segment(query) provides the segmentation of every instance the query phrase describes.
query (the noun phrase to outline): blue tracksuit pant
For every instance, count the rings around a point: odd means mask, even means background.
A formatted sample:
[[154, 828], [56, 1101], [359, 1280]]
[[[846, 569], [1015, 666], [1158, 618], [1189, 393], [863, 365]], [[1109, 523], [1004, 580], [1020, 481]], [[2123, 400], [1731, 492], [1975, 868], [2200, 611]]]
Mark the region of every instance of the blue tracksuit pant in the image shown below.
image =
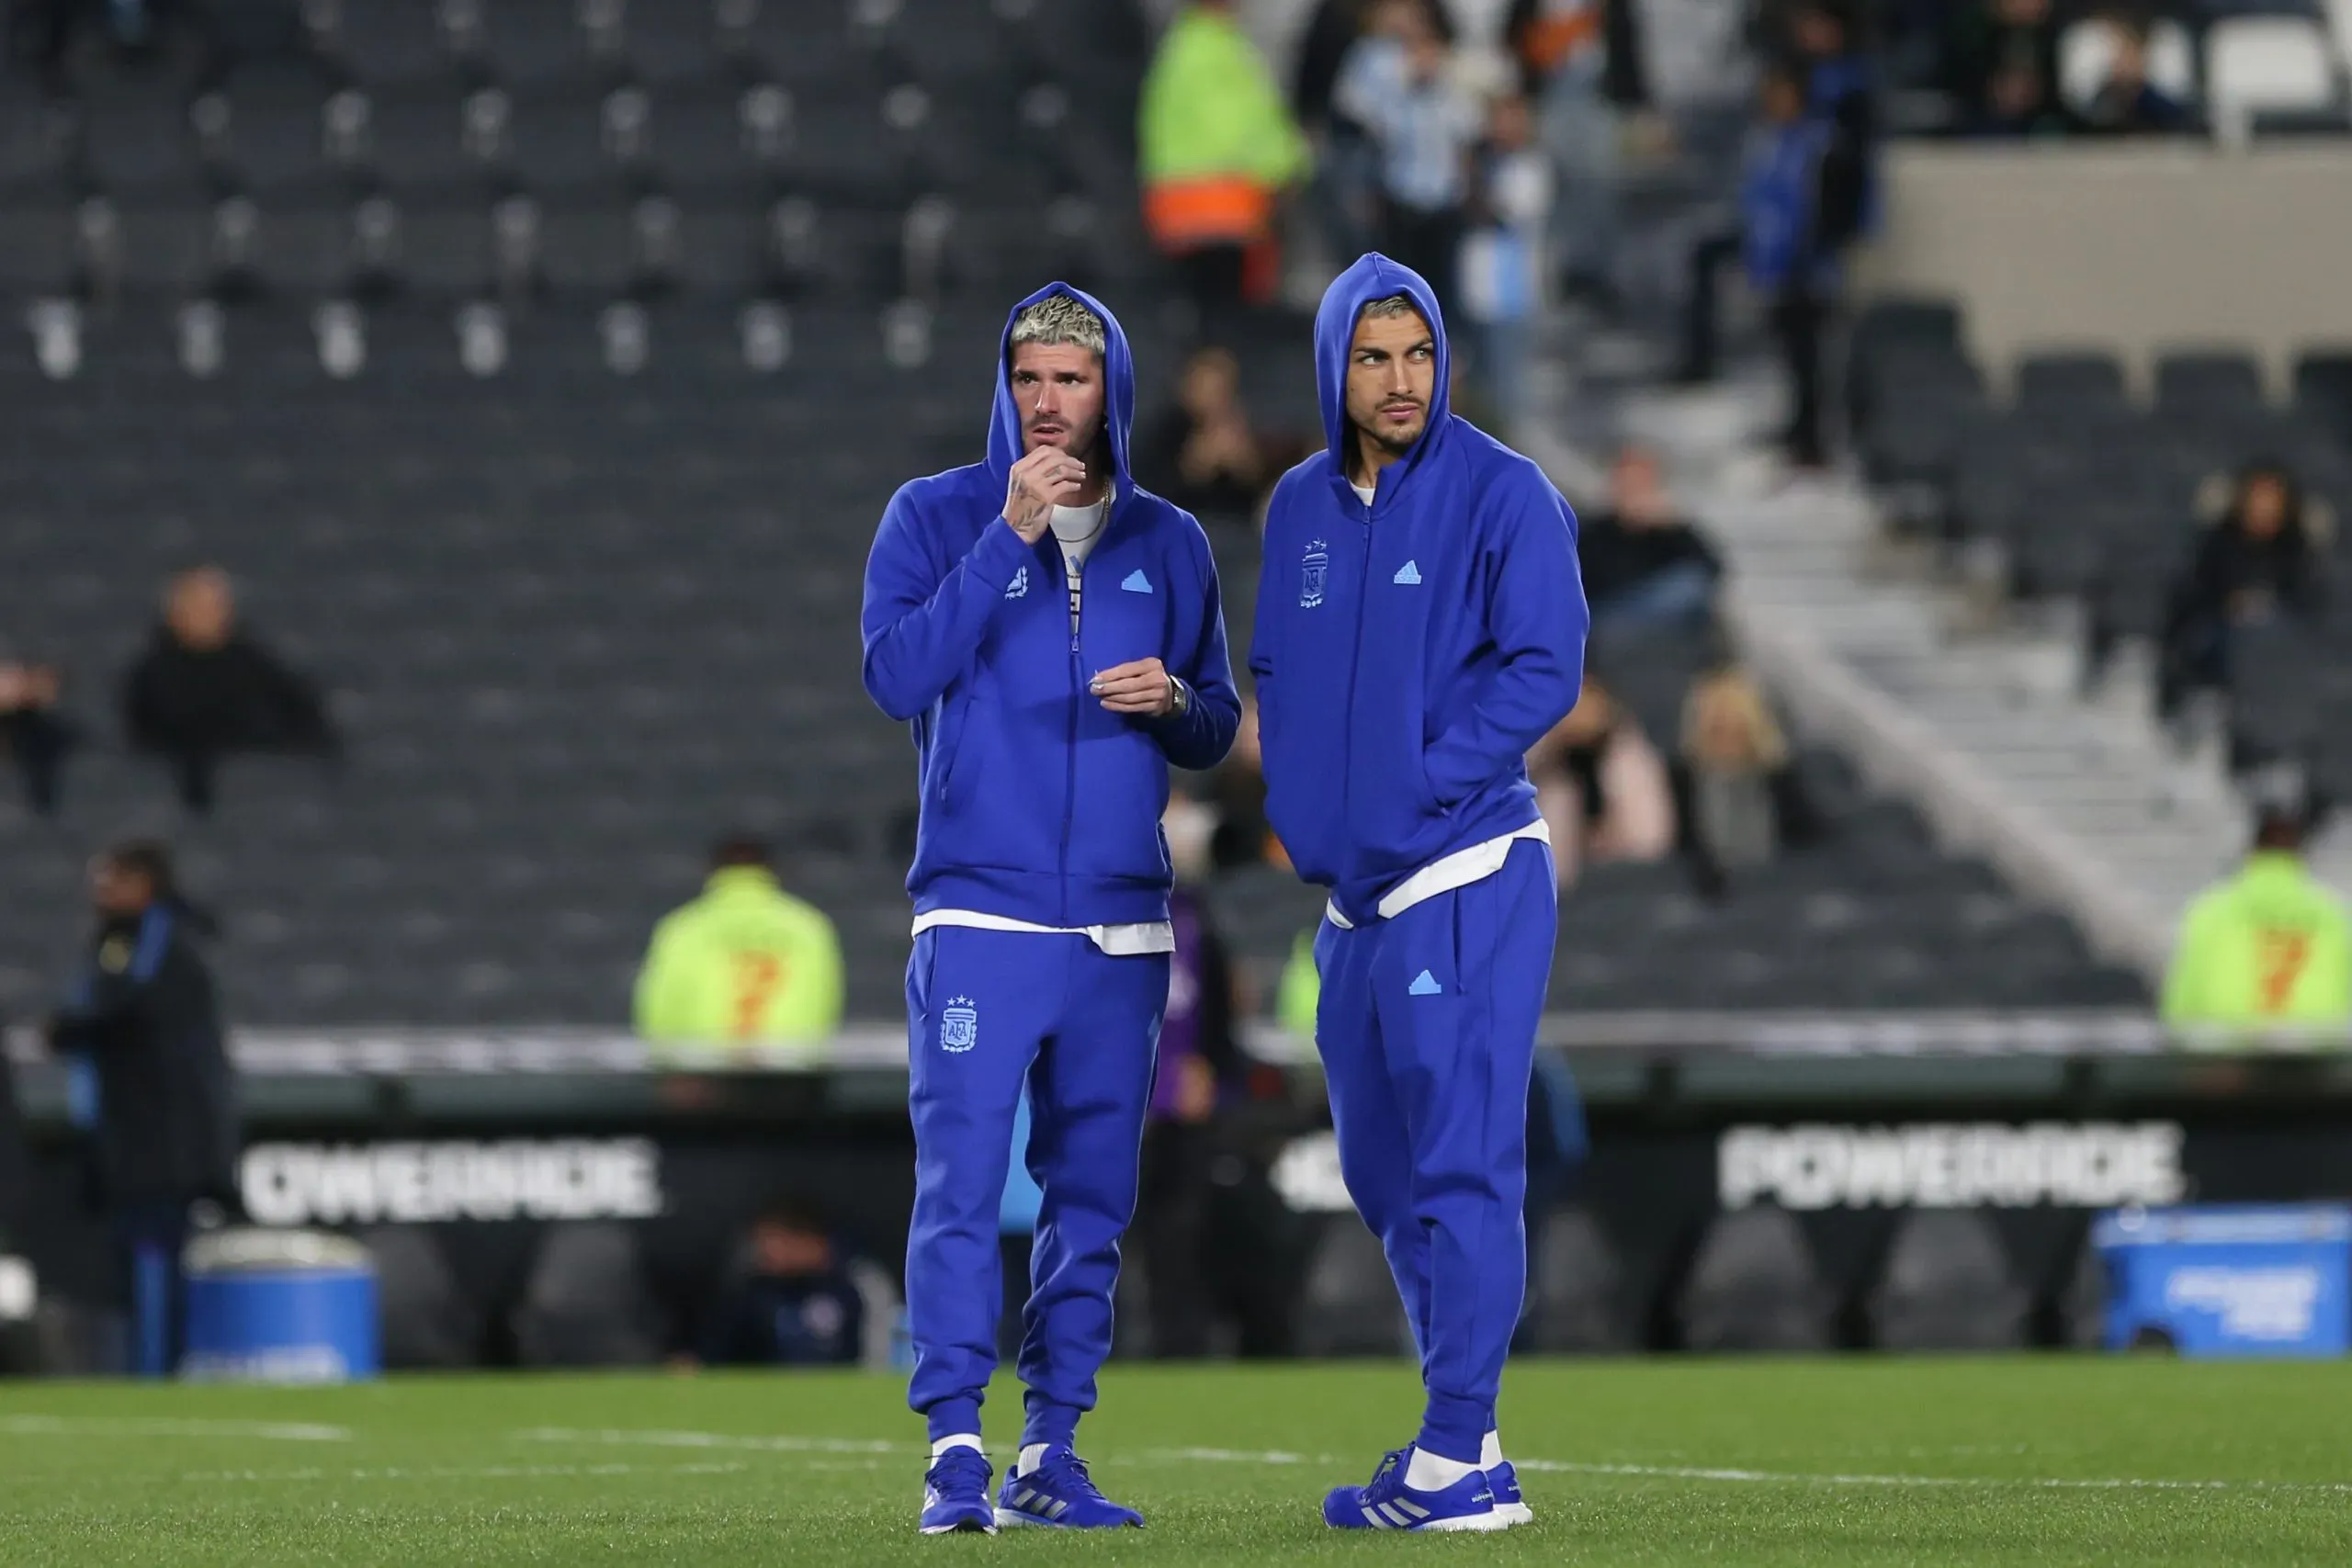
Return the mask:
[[910, 1106], [917, 1147], [917, 1189], [905, 1275], [915, 1362], [909, 1404], [927, 1417], [931, 1438], [979, 1431], [979, 1407], [994, 1368], [1001, 1288], [999, 1221], [1021, 1090], [1027, 1082], [1033, 1118], [1025, 1164], [1042, 1189], [1018, 1371], [1027, 1389], [1023, 1443], [1069, 1442], [1096, 1397], [1095, 1374], [1110, 1351], [1120, 1241], [1136, 1203], [1138, 1153], [1170, 970], [1167, 955], [1108, 957], [1084, 936], [938, 927], [918, 935], [909, 970]]
[[1544, 843], [1521, 841], [1497, 874], [1347, 931], [1325, 921], [1315, 952], [1321, 981], [1317, 1027], [1346, 1185], [1364, 1221], [1381, 1239], [1415, 1335], [1428, 1400], [1418, 1447], [1452, 1461], [1477, 1463], [1484, 1434], [1493, 1428], [1503, 1361], [1522, 1308], [1528, 1269], [1524, 1222], [1527, 1105], [1535, 1033], [1545, 998], [1556, 923], [1554, 866]]

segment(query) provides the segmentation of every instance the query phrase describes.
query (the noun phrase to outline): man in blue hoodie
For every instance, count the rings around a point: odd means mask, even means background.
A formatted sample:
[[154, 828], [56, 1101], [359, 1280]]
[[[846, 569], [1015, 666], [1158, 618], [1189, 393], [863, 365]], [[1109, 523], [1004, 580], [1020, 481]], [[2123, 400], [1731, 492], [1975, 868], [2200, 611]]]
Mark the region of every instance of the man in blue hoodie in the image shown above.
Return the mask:
[[1389, 1454], [1369, 1484], [1333, 1491], [1323, 1512], [1335, 1528], [1499, 1529], [1530, 1517], [1496, 1433], [1499, 1375], [1525, 1293], [1526, 1098], [1555, 932], [1553, 862], [1522, 756], [1576, 704], [1588, 624], [1570, 510], [1538, 468], [1448, 411], [1449, 351], [1438, 304], [1422, 277], [1380, 254], [1366, 254], [1332, 283], [1316, 318], [1315, 346], [1328, 448], [1288, 472], [1271, 499], [1250, 667], [1256, 682], [1270, 821], [1303, 878], [1331, 890], [1315, 952], [1322, 986], [1316, 1022], [1347, 1188], [1385, 1248], [1415, 1334], [1428, 1400], [1414, 1443]]
[[[1093, 299], [1058, 282], [1021, 301], [1004, 332], [986, 460], [907, 483], [890, 502], [867, 562], [863, 616], [865, 685], [879, 707], [910, 725], [920, 761], [921, 819], [911, 874], [915, 941], [907, 980], [917, 1187], [906, 1272], [915, 1359], [909, 1402], [927, 1418], [933, 1450], [921, 1529], [932, 1534], [1016, 1523], [1079, 1527], [1141, 1524], [1096, 1491], [1072, 1445], [1110, 1344], [1119, 1242], [1136, 1201], [1138, 1151], [1169, 984], [1170, 861], [1159, 827], [1170, 765], [1204, 770], [1224, 758], [1238, 722], [1211, 552], [1193, 518], [1134, 484], [1129, 463], [1134, 366], [1118, 321]], [[1024, 1082], [1034, 1115], [1025, 1162], [1043, 1190], [1018, 1370], [1028, 1390], [1023, 1447], [992, 1510], [978, 1410], [997, 1359], [999, 1206]]]

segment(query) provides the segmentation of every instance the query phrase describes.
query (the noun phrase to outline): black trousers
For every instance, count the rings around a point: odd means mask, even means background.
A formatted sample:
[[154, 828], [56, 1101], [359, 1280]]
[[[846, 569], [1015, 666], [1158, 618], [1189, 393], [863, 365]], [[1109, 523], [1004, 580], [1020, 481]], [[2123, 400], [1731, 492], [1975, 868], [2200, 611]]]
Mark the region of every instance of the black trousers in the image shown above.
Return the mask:
[[1689, 384], [1710, 381], [1715, 376], [1718, 355], [1719, 276], [1724, 267], [1738, 259], [1742, 239], [1736, 231], [1721, 231], [1701, 237], [1690, 249], [1684, 310], [1682, 353], [1677, 378]]
[[28, 709], [0, 716], [0, 746], [13, 758], [23, 780], [27, 800], [36, 814], [53, 815], [59, 804], [63, 760], [76, 739], [73, 728], [45, 710]]
[[1465, 231], [1464, 217], [1458, 208], [1426, 210], [1390, 202], [1384, 214], [1382, 245], [1385, 254], [1416, 271], [1429, 283], [1441, 310], [1450, 322], [1463, 320], [1458, 306], [1459, 257]]
[[1804, 467], [1820, 467], [1827, 461], [1823, 423], [1824, 383], [1823, 340], [1828, 311], [1826, 302], [1808, 293], [1792, 291], [1771, 309], [1771, 323], [1790, 379], [1793, 412], [1783, 441], [1790, 461]]
[[1240, 244], [1204, 245], [1179, 255], [1175, 262], [1185, 292], [1205, 321], [1230, 312], [1243, 302], [1247, 268], [1248, 249]]

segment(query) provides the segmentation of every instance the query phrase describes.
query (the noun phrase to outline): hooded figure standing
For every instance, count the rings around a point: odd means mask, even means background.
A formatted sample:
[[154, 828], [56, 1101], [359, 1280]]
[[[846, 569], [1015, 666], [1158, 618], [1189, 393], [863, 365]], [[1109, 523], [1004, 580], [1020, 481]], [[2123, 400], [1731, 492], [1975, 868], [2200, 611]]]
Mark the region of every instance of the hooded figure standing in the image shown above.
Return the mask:
[[1314, 951], [1322, 983], [1316, 1024], [1347, 1188], [1383, 1245], [1415, 1335], [1428, 1398], [1414, 1443], [1389, 1454], [1369, 1485], [1337, 1489], [1325, 1500], [1326, 1523], [1341, 1528], [1497, 1530], [1530, 1517], [1496, 1433], [1499, 1376], [1525, 1293], [1526, 1108], [1536, 1028], [1546, 994], [1555, 929], [1553, 861], [1523, 754], [1576, 705], [1589, 617], [1577, 570], [1574, 514], [1538, 467], [1449, 412], [1445, 328], [1430, 286], [1411, 270], [1378, 254], [1363, 256], [1331, 284], [1316, 319], [1315, 351], [1328, 448], [1288, 472], [1271, 498], [1252, 652], [1270, 821], [1303, 879], [1331, 890]]
[[[1102, 1497], [1073, 1447], [1109, 1348], [1119, 1242], [1136, 1207], [1139, 1146], [1170, 979], [1171, 865], [1159, 825], [1170, 765], [1204, 770], [1224, 758], [1238, 722], [1212, 553], [1193, 517], [1135, 485], [1129, 465], [1134, 367], [1123, 330], [1100, 302], [1058, 282], [1020, 302], [1003, 335], [986, 461], [906, 483], [888, 505], [867, 562], [863, 617], [865, 685], [885, 713], [910, 723], [920, 760], [921, 820], [909, 888], [916, 908], [908, 985], [917, 1183], [906, 1275], [915, 1361], [909, 1403], [927, 1418], [933, 1451], [921, 1528], [928, 1534], [1027, 1523], [1070, 1527], [1140, 1525], [1141, 1517]], [[1022, 1450], [992, 1509], [978, 1409], [996, 1363], [1000, 1206], [1023, 1084], [1034, 1112], [1024, 1162], [1043, 1190], [1018, 1371], [1027, 1389]]]

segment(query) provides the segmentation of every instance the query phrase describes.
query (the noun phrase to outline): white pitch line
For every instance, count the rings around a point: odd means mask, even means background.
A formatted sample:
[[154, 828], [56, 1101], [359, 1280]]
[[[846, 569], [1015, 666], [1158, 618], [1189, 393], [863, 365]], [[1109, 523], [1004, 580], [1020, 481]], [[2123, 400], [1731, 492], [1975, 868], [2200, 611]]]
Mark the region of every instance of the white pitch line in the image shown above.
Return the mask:
[[[2352, 1494], [2352, 1483], [2122, 1477], [2102, 1478], [1960, 1476], [1900, 1473], [1781, 1472], [1745, 1468], [1635, 1464], [1515, 1458], [1516, 1469], [1528, 1472], [1691, 1481], [1723, 1483], [1866, 1487], [2127, 1491], [2245, 1491]], [[690, 1431], [541, 1427], [509, 1434], [519, 1440], [717, 1449], [793, 1453], [843, 1453], [878, 1456], [925, 1453], [921, 1445], [792, 1436], [753, 1436]], [[1160, 1461], [1339, 1467], [1351, 1461], [1340, 1456], [1280, 1450], [1250, 1450], [1209, 1447], [1181, 1447], [1140, 1450], [1104, 1457], [1139, 1463]]]
[[641, 1474], [679, 1475], [712, 1475], [741, 1472], [748, 1468], [741, 1462], [701, 1462], [664, 1466], [644, 1466], [628, 1464], [396, 1467], [263, 1471], [190, 1472], [178, 1478], [185, 1483], [211, 1484], [239, 1483], [274, 1483], [315, 1482], [599, 1477]]
[[123, 1417], [73, 1417], [40, 1415], [0, 1416], [0, 1437], [73, 1437], [238, 1438], [301, 1442], [344, 1442], [354, 1437], [349, 1428], [318, 1424], [179, 1418]]
[[882, 1441], [770, 1435], [741, 1435], [687, 1430], [539, 1427], [509, 1433], [514, 1440], [563, 1444], [617, 1445], [805, 1453], [873, 1455], [928, 1451], [914, 1446]]

